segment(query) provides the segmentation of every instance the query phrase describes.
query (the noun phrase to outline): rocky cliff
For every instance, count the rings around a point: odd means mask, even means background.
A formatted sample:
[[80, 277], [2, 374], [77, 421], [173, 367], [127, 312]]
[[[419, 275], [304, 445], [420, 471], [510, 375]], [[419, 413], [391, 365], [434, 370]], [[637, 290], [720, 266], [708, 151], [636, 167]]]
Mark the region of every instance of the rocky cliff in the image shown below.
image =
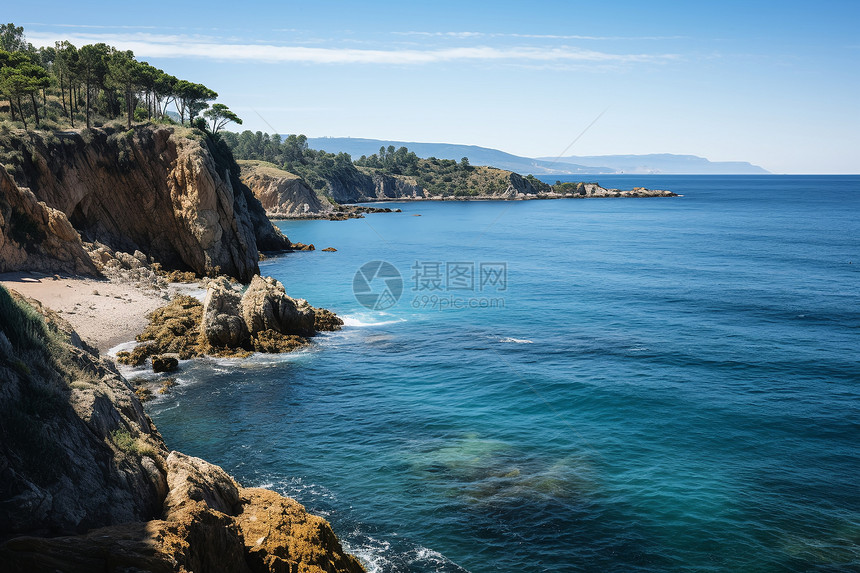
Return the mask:
[[24, 132], [7, 134], [1, 143], [5, 150], [12, 149], [17, 160], [14, 173], [18, 186], [29, 187], [37, 199], [66, 214], [70, 222], [86, 241], [98, 241], [115, 250], [127, 252], [141, 251], [167, 269], [190, 270], [202, 275], [227, 274], [247, 282], [258, 270], [258, 250], [289, 250], [289, 240], [270, 224], [260, 203], [239, 179], [239, 169], [228, 150], [222, 143], [196, 130], [161, 126], [140, 126], [128, 131], [117, 131], [111, 128], [45, 134]]
[[359, 170], [348, 180], [336, 177], [331, 177], [326, 180], [331, 197], [338, 203], [348, 203], [369, 202], [383, 200], [393, 200], [405, 198], [423, 198], [425, 194], [420, 185], [412, 178], [399, 175], [391, 175], [371, 172], [367, 170]]
[[363, 572], [361, 565], [345, 551], [325, 520], [307, 513], [299, 503], [267, 490], [242, 488], [220, 468], [199, 459], [169, 451], [125, 379], [78, 338], [68, 325], [50, 311], [14, 298], [0, 286], [0, 434], [0, 564], [3, 571], [50, 571], [79, 572], [104, 571], [202, 572], [212, 571], [267, 572], [272, 571]]
[[39, 202], [29, 189], [18, 187], [4, 167], [0, 164], [0, 272], [23, 270], [56, 271], [97, 276], [98, 272], [83, 247], [80, 237], [63, 213]]
[[275, 219], [294, 218], [325, 218], [335, 213], [335, 207], [328, 199], [312, 190], [301, 177], [278, 168], [272, 164], [260, 161], [239, 161], [241, 181], [248, 187], [261, 203], [268, 216]]

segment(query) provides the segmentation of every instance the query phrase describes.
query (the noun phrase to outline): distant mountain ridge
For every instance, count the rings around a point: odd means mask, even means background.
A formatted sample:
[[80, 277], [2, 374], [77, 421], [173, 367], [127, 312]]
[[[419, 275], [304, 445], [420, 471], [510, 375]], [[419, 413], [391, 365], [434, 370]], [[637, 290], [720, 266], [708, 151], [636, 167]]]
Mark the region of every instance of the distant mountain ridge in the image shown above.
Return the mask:
[[527, 175], [573, 175], [630, 173], [637, 174], [659, 173], [664, 174], [768, 174], [767, 170], [747, 162], [734, 161], [728, 162], [713, 162], [699, 156], [666, 154], [588, 156], [570, 156], [558, 158], [531, 158], [518, 156], [495, 149], [471, 145], [398, 141], [339, 137], [308, 138], [308, 146], [313, 149], [320, 149], [332, 153], [346, 152], [356, 159], [363, 155], [378, 153], [380, 147], [392, 145], [396, 148], [405, 146], [420, 157], [459, 160], [463, 157], [468, 157], [471, 164], [491, 166]]
[[[594, 166], [602, 168], [609, 167], [619, 172], [634, 174], [647, 174], [651, 173], [670, 174], [769, 174], [767, 170], [747, 162], [735, 161], [727, 161], [713, 162], [705, 158], [693, 155], [661, 154], [647, 154], [643, 155], [565, 156], [557, 160], [564, 163], [575, 163], [588, 167]], [[537, 158], [541, 160], [551, 160], [551, 158]]]

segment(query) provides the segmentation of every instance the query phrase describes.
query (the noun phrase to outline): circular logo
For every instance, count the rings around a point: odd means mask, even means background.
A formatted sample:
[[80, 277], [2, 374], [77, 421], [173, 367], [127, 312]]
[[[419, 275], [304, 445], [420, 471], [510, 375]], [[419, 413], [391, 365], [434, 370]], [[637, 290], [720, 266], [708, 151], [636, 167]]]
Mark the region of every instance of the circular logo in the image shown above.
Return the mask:
[[371, 261], [361, 266], [354, 275], [353, 288], [354, 296], [359, 303], [371, 310], [385, 310], [392, 307], [398, 302], [403, 290], [403, 280], [397, 268], [385, 261]]

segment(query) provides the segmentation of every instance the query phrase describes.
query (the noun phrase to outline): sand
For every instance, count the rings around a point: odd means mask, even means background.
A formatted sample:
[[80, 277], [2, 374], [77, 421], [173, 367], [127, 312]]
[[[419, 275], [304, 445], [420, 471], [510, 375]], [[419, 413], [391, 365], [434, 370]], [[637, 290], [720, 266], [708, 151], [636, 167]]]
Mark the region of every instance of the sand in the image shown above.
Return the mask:
[[148, 325], [146, 315], [157, 308], [166, 304], [171, 297], [180, 292], [191, 292], [197, 289], [197, 285], [171, 283], [168, 288], [162, 289], [149, 284], [46, 275], [42, 273], [28, 272], [0, 273], [0, 284], [25, 296], [33, 298], [57, 312], [71, 324], [82, 338], [103, 353], [121, 343], [132, 341]]

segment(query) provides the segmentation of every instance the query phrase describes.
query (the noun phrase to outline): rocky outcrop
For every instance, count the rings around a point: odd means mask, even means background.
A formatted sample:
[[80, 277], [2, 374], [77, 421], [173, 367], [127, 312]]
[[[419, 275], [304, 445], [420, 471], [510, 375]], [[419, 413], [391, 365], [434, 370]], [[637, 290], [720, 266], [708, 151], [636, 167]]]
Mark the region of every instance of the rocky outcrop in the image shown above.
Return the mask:
[[653, 190], [642, 187], [636, 187], [631, 190], [623, 190], [611, 188], [605, 188], [596, 183], [576, 182], [569, 182], [567, 183], [557, 183], [551, 187], [549, 192], [541, 194], [538, 198], [634, 198], [657, 197], [677, 197], [678, 195], [672, 192], [664, 190]]
[[301, 177], [280, 169], [273, 165], [260, 161], [238, 161], [241, 168], [240, 178], [261, 203], [268, 217], [276, 219], [307, 218], [328, 218], [336, 212], [334, 205], [323, 196], [319, 195], [310, 188]]
[[278, 281], [270, 277], [255, 276], [241, 300], [241, 310], [243, 319], [248, 329], [252, 334], [268, 330], [273, 330], [282, 334], [306, 336], [311, 336], [316, 332], [314, 325], [314, 311], [310, 304], [304, 299], [294, 299], [288, 296], [282, 284]]
[[0, 570], [14, 572], [43, 572], [88, 573], [94, 571], [210, 572], [231, 571], [255, 573], [288, 571], [358, 573], [364, 570], [357, 560], [346, 553], [325, 519], [308, 514], [303, 506], [272, 491], [242, 488], [222, 468], [177, 452], [169, 452], [125, 379], [82, 343], [61, 319], [43, 308], [48, 324], [29, 306], [13, 300], [6, 290], [0, 290], [0, 405]]
[[63, 213], [38, 201], [29, 189], [18, 187], [4, 167], [0, 164], [0, 273], [21, 270], [51, 272], [62, 272], [89, 275], [99, 275], [96, 267], [84, 249], [80, 237]]
[[235, 285], [223, 277], [210, 281], [203, 304], [191, 297], [184, 295], [177, 296], [166, 305], [149, 314], [149, 324], [136, 339], [140, 344], [130, 352], [124, 351], [117, 353], [117, 360], [123, 364], [142, 365], [150, 356], [155, 369], [155, 357], [166, 354], [183, 360], [207, 355], [224, 356], [246, 356], [253, 352], [278, 353], [291, 351], [311, 343], [309, 338], [322, 331], [333, 331], [341, 328], [344, 321], [326, 309], [312, 307], [306, 300], [289, 297], [281, 283], [273, 278], [256, 276], [243, 294], [240, 294], [241, 285]]
[[209, 344], [216, 347], [229, 347], [234, 348], [243, 346], [249, 338], [249, 331], [241, 315], [242, 296], [234, 290], [226, 280], [219, 279], [210, 283], [203, 305], [203, 313], [201, 329]]
[[372, 187], [372, 193], [365, 193], [369, 200], [380, 199], [415, 198], [420, 198], [425, 196], [424, 190], [418, 185], [414, 178], [400, 175], [391, 175], [387, 174], [371, 173]]
[[38, 199], [66, 214], [73, 227], [88, 241], [99, 241], [114, 250], [128, 252], [141, 251], [168, 270], [189, 270], [201, 275], [227, 274], [244, 281], [257, 273], [258, 250], [289, 250], [289, 241], [267, 221], [264, 208], [237, 176], [239, 170], [227, 148], [220, 142], [194, 130], [160, 126], [141, 126], [127, 132], [115, 131], [110, 128], [46, 134], [31, 133], [10, 137], [10, 145], [20, 151], [21, 163], [15, 171], [20, 185], [29, 187]]

